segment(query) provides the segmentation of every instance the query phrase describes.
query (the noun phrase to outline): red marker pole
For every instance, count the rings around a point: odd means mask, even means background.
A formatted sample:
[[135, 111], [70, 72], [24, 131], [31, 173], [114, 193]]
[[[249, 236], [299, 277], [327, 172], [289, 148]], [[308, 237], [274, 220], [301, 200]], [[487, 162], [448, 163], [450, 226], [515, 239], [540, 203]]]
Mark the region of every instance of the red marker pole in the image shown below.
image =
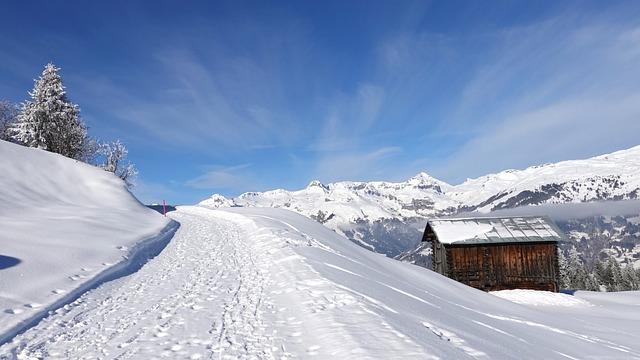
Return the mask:
[[163, 202], [163, 214], [166, 218], [166, 203], [164, 199]]

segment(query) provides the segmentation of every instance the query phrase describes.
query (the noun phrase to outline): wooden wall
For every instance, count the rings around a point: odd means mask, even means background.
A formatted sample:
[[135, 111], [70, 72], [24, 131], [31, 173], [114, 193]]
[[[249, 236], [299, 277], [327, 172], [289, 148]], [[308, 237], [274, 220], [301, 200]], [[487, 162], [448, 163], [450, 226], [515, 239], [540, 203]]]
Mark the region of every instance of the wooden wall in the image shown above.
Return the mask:
[[558, 291], [557, 280], [558, 276], [557, 243], [545, 243], [478, 244], [474, 245], [445, 245], [446, 253], [445, 257], [446, 268], [442, 274], [473, 287], [487, 291], [510, 289], [532, 289], [554, 291]]

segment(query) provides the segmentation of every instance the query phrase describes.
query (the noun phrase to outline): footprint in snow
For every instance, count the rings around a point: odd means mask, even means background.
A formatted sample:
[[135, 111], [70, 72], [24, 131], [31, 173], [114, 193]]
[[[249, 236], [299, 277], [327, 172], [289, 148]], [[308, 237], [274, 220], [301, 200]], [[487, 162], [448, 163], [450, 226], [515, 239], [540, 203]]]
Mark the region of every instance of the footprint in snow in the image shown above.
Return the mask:
[[42, 305], [38, 303], [28, 303], [30, 304], [26, 304], [23, 306], [34, 309], [41, 307]]
[[16, 315], [21, 313], [25, 311], [23, 309], [19, 309], [15, 308], [17, 309], [7, 309], [3, 312], [10, 314], [12, 314]]
[[316, 355], [318, 354], [317, 350], [320, 349], [320, 346], [316, 345], [313, 345], [307, 349], [307, 354], [310, 355]]
[[54, 294], [62, 294], [66, 292], [65, 290], [61, 289], [55, 289], [51, 291]]

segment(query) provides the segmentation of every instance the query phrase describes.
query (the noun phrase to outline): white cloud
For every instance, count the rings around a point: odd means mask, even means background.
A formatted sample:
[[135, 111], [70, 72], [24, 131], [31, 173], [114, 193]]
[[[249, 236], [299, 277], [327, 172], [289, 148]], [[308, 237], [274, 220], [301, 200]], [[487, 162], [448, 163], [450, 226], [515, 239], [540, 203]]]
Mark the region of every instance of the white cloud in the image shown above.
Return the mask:
[[637, 48], [639, 27], [601, 20], [582, 25], [574, 18], [558, 18], [497, 35], [501, 45], [495, 53], [494, 60], [481, 69], [469, 82], [450, 121], [443, 123], [439, 131], [466, 131], [468, 140], [450, 155], [432, 166], [435, 175], [452, 182], [508, 168], [518, 168], [539, 163], [592, 156], [637, 145], [640, 141], [635, 134], [640, 133], [640, 92], [636, 86], [640, 81], [640, 52], [631, 50]]
[[640, 92], [618, 99], [611, 98], [603, 99], [590, 99], [562, 102], [527, 113], [515, 115], [498, 124], [489, 126], [482, 132], [459, 149], [438, 171], [444, 173], [478, 175], [488, 172], [540, 163], [593, 156], [637, 145], [640, 141], [637, 136], [640, 132]]
[[216, 190], [233, 190], [242, 189], [250, 185], [249, 176], [245, 171], [250, 167], [250, 163], [241, 165], [229, 167], [216, 167], [197, 177], [186, 182], [185, 185], [189, 187], [197, 189]]
[[387, 170], [390, 166], [391, 160], [402, 151], [399, 147], [388, 146], [368, 151], [352, 151], [344, 152], [338, 151], [334, 152], [324, 153], [322, 157], [316, 164], [312, 177], [325, 182], [330, 182], [344, 180], [374, 180], [382, 178], [388, 178], [389, 174]]

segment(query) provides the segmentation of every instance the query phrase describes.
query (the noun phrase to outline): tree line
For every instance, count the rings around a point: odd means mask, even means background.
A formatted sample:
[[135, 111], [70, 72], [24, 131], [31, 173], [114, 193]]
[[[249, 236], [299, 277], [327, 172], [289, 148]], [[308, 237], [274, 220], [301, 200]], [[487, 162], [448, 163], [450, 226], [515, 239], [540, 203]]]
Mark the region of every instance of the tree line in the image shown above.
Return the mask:
[[133, 186], [133, 178], [137, 175], [137, 171], [133, 164], [126, 161], [128, 152], [124, 144], [118, 140], [108, 143], [101, 142], [89, 135], [88, 128], [80, 116], [80, 109], [78, 105], [71, 102], [68, 96], [60, 74], [60, 69], [50, 62], [45, 67], [39, 78], [35, 82], [34, 87], [29, 93], [29, 99], [19, 105], [6, 101], [0, 101], [0, 139], [25, 146], [37, 148], [59, 154], [69, 158], [85, 162], [99, 167], [120, 177], [129, 187]]
[[561, 288], [568, 289], [598, 291], [617, 291], [640, 290], [640, 269], [635, 269], [631, 263], [621, 266], [620, 263], [610, 256], [603, 260], [597, 259], [591, 269], [584, 263], [575, 247], [571, 247], [566, 257], [561, 250], [558, 250], [558, 257], [560, 273], [559, 279]]

